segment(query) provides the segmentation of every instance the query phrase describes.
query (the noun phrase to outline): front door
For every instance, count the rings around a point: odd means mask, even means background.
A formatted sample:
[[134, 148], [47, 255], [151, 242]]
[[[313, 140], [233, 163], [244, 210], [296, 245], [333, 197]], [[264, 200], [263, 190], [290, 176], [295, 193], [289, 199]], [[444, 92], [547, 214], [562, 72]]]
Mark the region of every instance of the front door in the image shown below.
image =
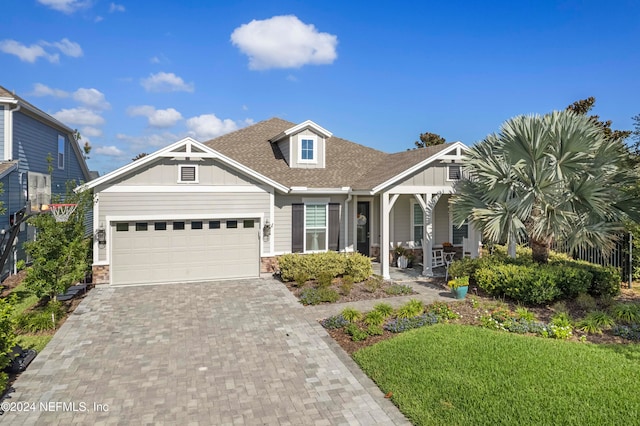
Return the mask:
[[359, 201], [357, 204], [357, 216], [356, 220], [357, 230], [357, 251], [363, 255], [370, 256], [370, 202], [367, 201], [363, 202]]

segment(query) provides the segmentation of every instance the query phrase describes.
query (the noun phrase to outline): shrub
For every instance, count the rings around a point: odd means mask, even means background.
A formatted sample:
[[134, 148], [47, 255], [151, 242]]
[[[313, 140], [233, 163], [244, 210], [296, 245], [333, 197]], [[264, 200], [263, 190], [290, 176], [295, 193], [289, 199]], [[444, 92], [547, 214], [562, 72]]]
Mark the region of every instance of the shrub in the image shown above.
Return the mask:
[[586, 293], [581, 293], [575, 298], [575, 302], [577, 306], [581, 309], [589, 311], [595, 309], [596, 307], [596, 302], [594, 298], [590, 295]]
[[359, 341], [366, 340], [369, 335], [366, 331], [360, 329], [356, 324], [352, 323], [346, 326], [345, 331], [345, 332], [352, 337], [352, 341]]
[[354, 281], [353, 279], [350, 275], [346, 275], [342, 277], [340, 286], [340, 290], [343, 295], [348, 296], [352, 290], [354, 285]]
[[603, 328], [607, 328], [614, 325], [614, 321], [612, 317], [605, 312], [601, 311], [595, 311], [590, 313], [582, 320], [578, 323], [577, 328], [582, 331], [592, 334], [601, 334]]
[[593, 279], [589, 291], [590, 294], [596, 297], [609, 296], [617, 296], [620, 292], [621, 277], [619, 271], [614, 267], [605, 267], [597, 265], [590, 265], [590, 271], [593, 275]]
[[382, 315], [385, 319], [389, 317], [393, 314], [394, 310], [390, 304], [386, 303], [382, 302], [384, 303], [379, 303], [375, 305], [374, 306], [374, 311], [381, 313]]
[[571, 318], [569, 314], [565, 312], [560, 312], [555, 314], [554, 314], [551, 319], [551, 324], [552, 324], [559, 327], [571, 326], [572, 322]]
[[388, 322], [383, 328], [394, 333], [398, 333], [428, 325], [432, 325], [438, 323], [438, 318], [432, 313], [428, 313], [417, 316], [415, 316], [408, 318], [396, 318]]
[[412, 299], [397, 310], [397, 318], [409, 318], [414, 317], [420, 315], [424, 312], [424, 306], [422, 301], [416, 299]]
[[305, 254], [294, 253], [290, 254], [286, 254], [278, 257], [278, 263], [282, 280], [287, 281], [295, 280], [296, 273], [306, 273], [311, 280], [313, 278], [318, 279], [321, 273], [329, 274], [332, 278], [341, 275], [345, 273], [346, 260], [347, 256], [342, 253], [330, 251], [321, 253]]
[[612, 331], [614, 335], [619, 336], [628, 340], [640, 341], [640, 324], [634, 324], [629, 326], [625, 325], [617, 325], [613, 327]]
[[65, 313], [64, 305], [57, 301], [50, 301], [44, 309], [39, 309], [23, 313], [17, 319], [17, 327], [24, 331], [32, 333], [56, 329], [57, 326]]
[[371, 275], [364, 283], [364, 287], [367, 292], [374, 293], [381, 288], [383, 283], [383, 279], [382, 276], [378, 275]]
[[300, 294], [299, 300], [302, 304], [307, 305], [316, 305], [324, 302], [333, 303], [337, 301], [340, 297], [338, 293], [334, 290], [329, 288], [305, 288]]
[[520, 319], [528, 321], [535, 321], [535, 314], [531, 312], [525, 307], [519, 307], [515, 309], [515, 314], [518, 319]]
[[385, 293], [389, 295], [404, 295], [413, 294], [413, 289], [409, 286], [407, 285], [393, 284], [384, 289]]
[[321, 323], [322, 326], [327, 329], [339, 329], [344, 327], [350, 323], [341, 315], [335, 315], [322, 320]]
[[437, 317], [439, 322], [445, 322], [451, 319], [455, 319], [460, 316], [452, 310], [446, 303], [442, 302], [435, 302], [430, 305], [426, 309], [428, 313], [432, 313]]
[[372, 324], [367, 327], [366, 333], [371, 336], [379, 335], [383, 335], [384, 334], [384, 330], [381, 325], [374, 325]]
[[362, 313], [356, 309], [351, 307], [347, 307], [345, 308], [344, 308], [341, 314], [346, 320], [352, 323], [357, 321], [361, 319], [362, 317]]
[[295, 281], [297, 287], [301, 287], [305, 285], [308, 280], [309, 282], [310, 276], [306, 271], [300, 270], [295, 273], [294, 278], [294, 283]]
[[0, 299], [0, 393], [4, 392], [7, 382], [7, 375], [2, 371], [11, 361], [9, 354], [15, 343], [15, 336], [13, 331], [12, 316], [13, 306], [4, 299]]
[[365, 280], [373, 274], [373, 271], [370, 258], [359, 253], [352, 253], [345, 256], [344, 274], [352, 276], [355, 282], [361, 282]]
[[549, 265], [545, 267], [552, 269], [557, 276], [556, 281], [557, 285], [565, 298], [573, 298], [588, 291], [591, 286], [593, 275], [591, 272], [582, 268], [568, 266], [564, 267], [553, 265]]
[[561, 293], [560, 289], [555, 285], [559, 277], [558, 268], [543, 266], [525, 266], [509, 264], [498, 264], [478, 269], [475, 274], [478, 286], [489, 293], [495, 296], [505, 295], [515, 300], [528, 304], [537, 304], [548, 303], [559, 297]]
[[18, 271], [21, 271], [26, 268], [26, 261], [23, 259], [19, 259], [16, 263], [16, 267]]
[[317, 282], [319, 287], [322, 288], [327, 288], [331, 286], [333, 277], [332, 273], [328, 272], [321, 272], [317, 274]]
[[615, 319], [624, 322], [628, 324], [640, 323], [640, 304], [632, 304], [621, 303], [614, 305], [611, 309], [612, 314]]
[[374, 310], [367, 313], [364, 318], [364, 323], [370, 326], [381, 326], [384, 322], [386, 318], [385, 318], [381, 312]]
[[562, 340], [566, 340], [572, 336], [572, 330], [571, 326], [558, 326], [551, 323], [546, 329], [541, 332], [542, 337], [558, 339]]

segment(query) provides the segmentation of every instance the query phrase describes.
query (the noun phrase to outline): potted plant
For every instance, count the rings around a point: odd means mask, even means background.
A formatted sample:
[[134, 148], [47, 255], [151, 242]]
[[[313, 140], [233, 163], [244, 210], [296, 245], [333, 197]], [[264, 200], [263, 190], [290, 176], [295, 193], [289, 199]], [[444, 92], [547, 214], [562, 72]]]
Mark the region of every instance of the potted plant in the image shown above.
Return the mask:
[[457, 277], [449, 281], [448, 285], [455, 299], [464, 299], [467, 293], [469, 284], [469, 276], [465, 276], [461, 277]]
[[[398, 267], [402, 267], [399, 262], [404, 262], [399, 260], [401, 257], [405, 256], [406, 252], [406, 250], [399, 244], [393, 248], [393, 264]], [[406, 268], [406, 265], [403, 267]]]
[[443, 251], [446, 252], [454, 252], [455, 250], [455, 248], [452, 243], [448, 242], [444, 242], [442, 243]]

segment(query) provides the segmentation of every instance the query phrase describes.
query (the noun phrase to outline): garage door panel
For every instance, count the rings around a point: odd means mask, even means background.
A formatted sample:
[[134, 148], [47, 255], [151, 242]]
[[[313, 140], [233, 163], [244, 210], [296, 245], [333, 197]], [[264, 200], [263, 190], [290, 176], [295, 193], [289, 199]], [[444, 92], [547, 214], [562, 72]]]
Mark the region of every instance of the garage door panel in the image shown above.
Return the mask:
[[227, 227], [227, 220], [220, 220], [220, 228], [209, 228], [209, 220], [202, 220], [202, 229], [192, 229], [191, 221], [186, 220], [183, 229], [173, 229], [173, 222], [165, 221], [167, 229], [155, 229], [154, 222], [148, 222], [144, 232], [144, 226], [139, 226], [136, 232], [136, 222], [129, 222], [128, 231], [115, 232], [115, 223], [112, 234], [112, 257], [111, 266], [112, 283], [117, 285], [210, 280], [234, 278], [246, 278], [259, 276], [259, 250], [258, 225], [259, 221], [255, 220], [253, 228], [243, 228], [243, 220], [237, 220], [237, 228]]

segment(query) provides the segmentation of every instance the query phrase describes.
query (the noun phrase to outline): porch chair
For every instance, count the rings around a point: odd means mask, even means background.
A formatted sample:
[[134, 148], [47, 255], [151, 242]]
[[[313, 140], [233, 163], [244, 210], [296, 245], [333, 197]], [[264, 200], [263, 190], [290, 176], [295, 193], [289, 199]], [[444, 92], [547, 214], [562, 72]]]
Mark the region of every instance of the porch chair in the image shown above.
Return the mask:
[[463, 237], [462, 240], [462, 256], [463, 258], [467, 257], [471, 257], [471, 255], [468, 238], [467, 237]]
[[444, 254], [444, 250], [442, 249], [433, 249], [432, 252], [432, 268], [439, 267], [445, 265]]

